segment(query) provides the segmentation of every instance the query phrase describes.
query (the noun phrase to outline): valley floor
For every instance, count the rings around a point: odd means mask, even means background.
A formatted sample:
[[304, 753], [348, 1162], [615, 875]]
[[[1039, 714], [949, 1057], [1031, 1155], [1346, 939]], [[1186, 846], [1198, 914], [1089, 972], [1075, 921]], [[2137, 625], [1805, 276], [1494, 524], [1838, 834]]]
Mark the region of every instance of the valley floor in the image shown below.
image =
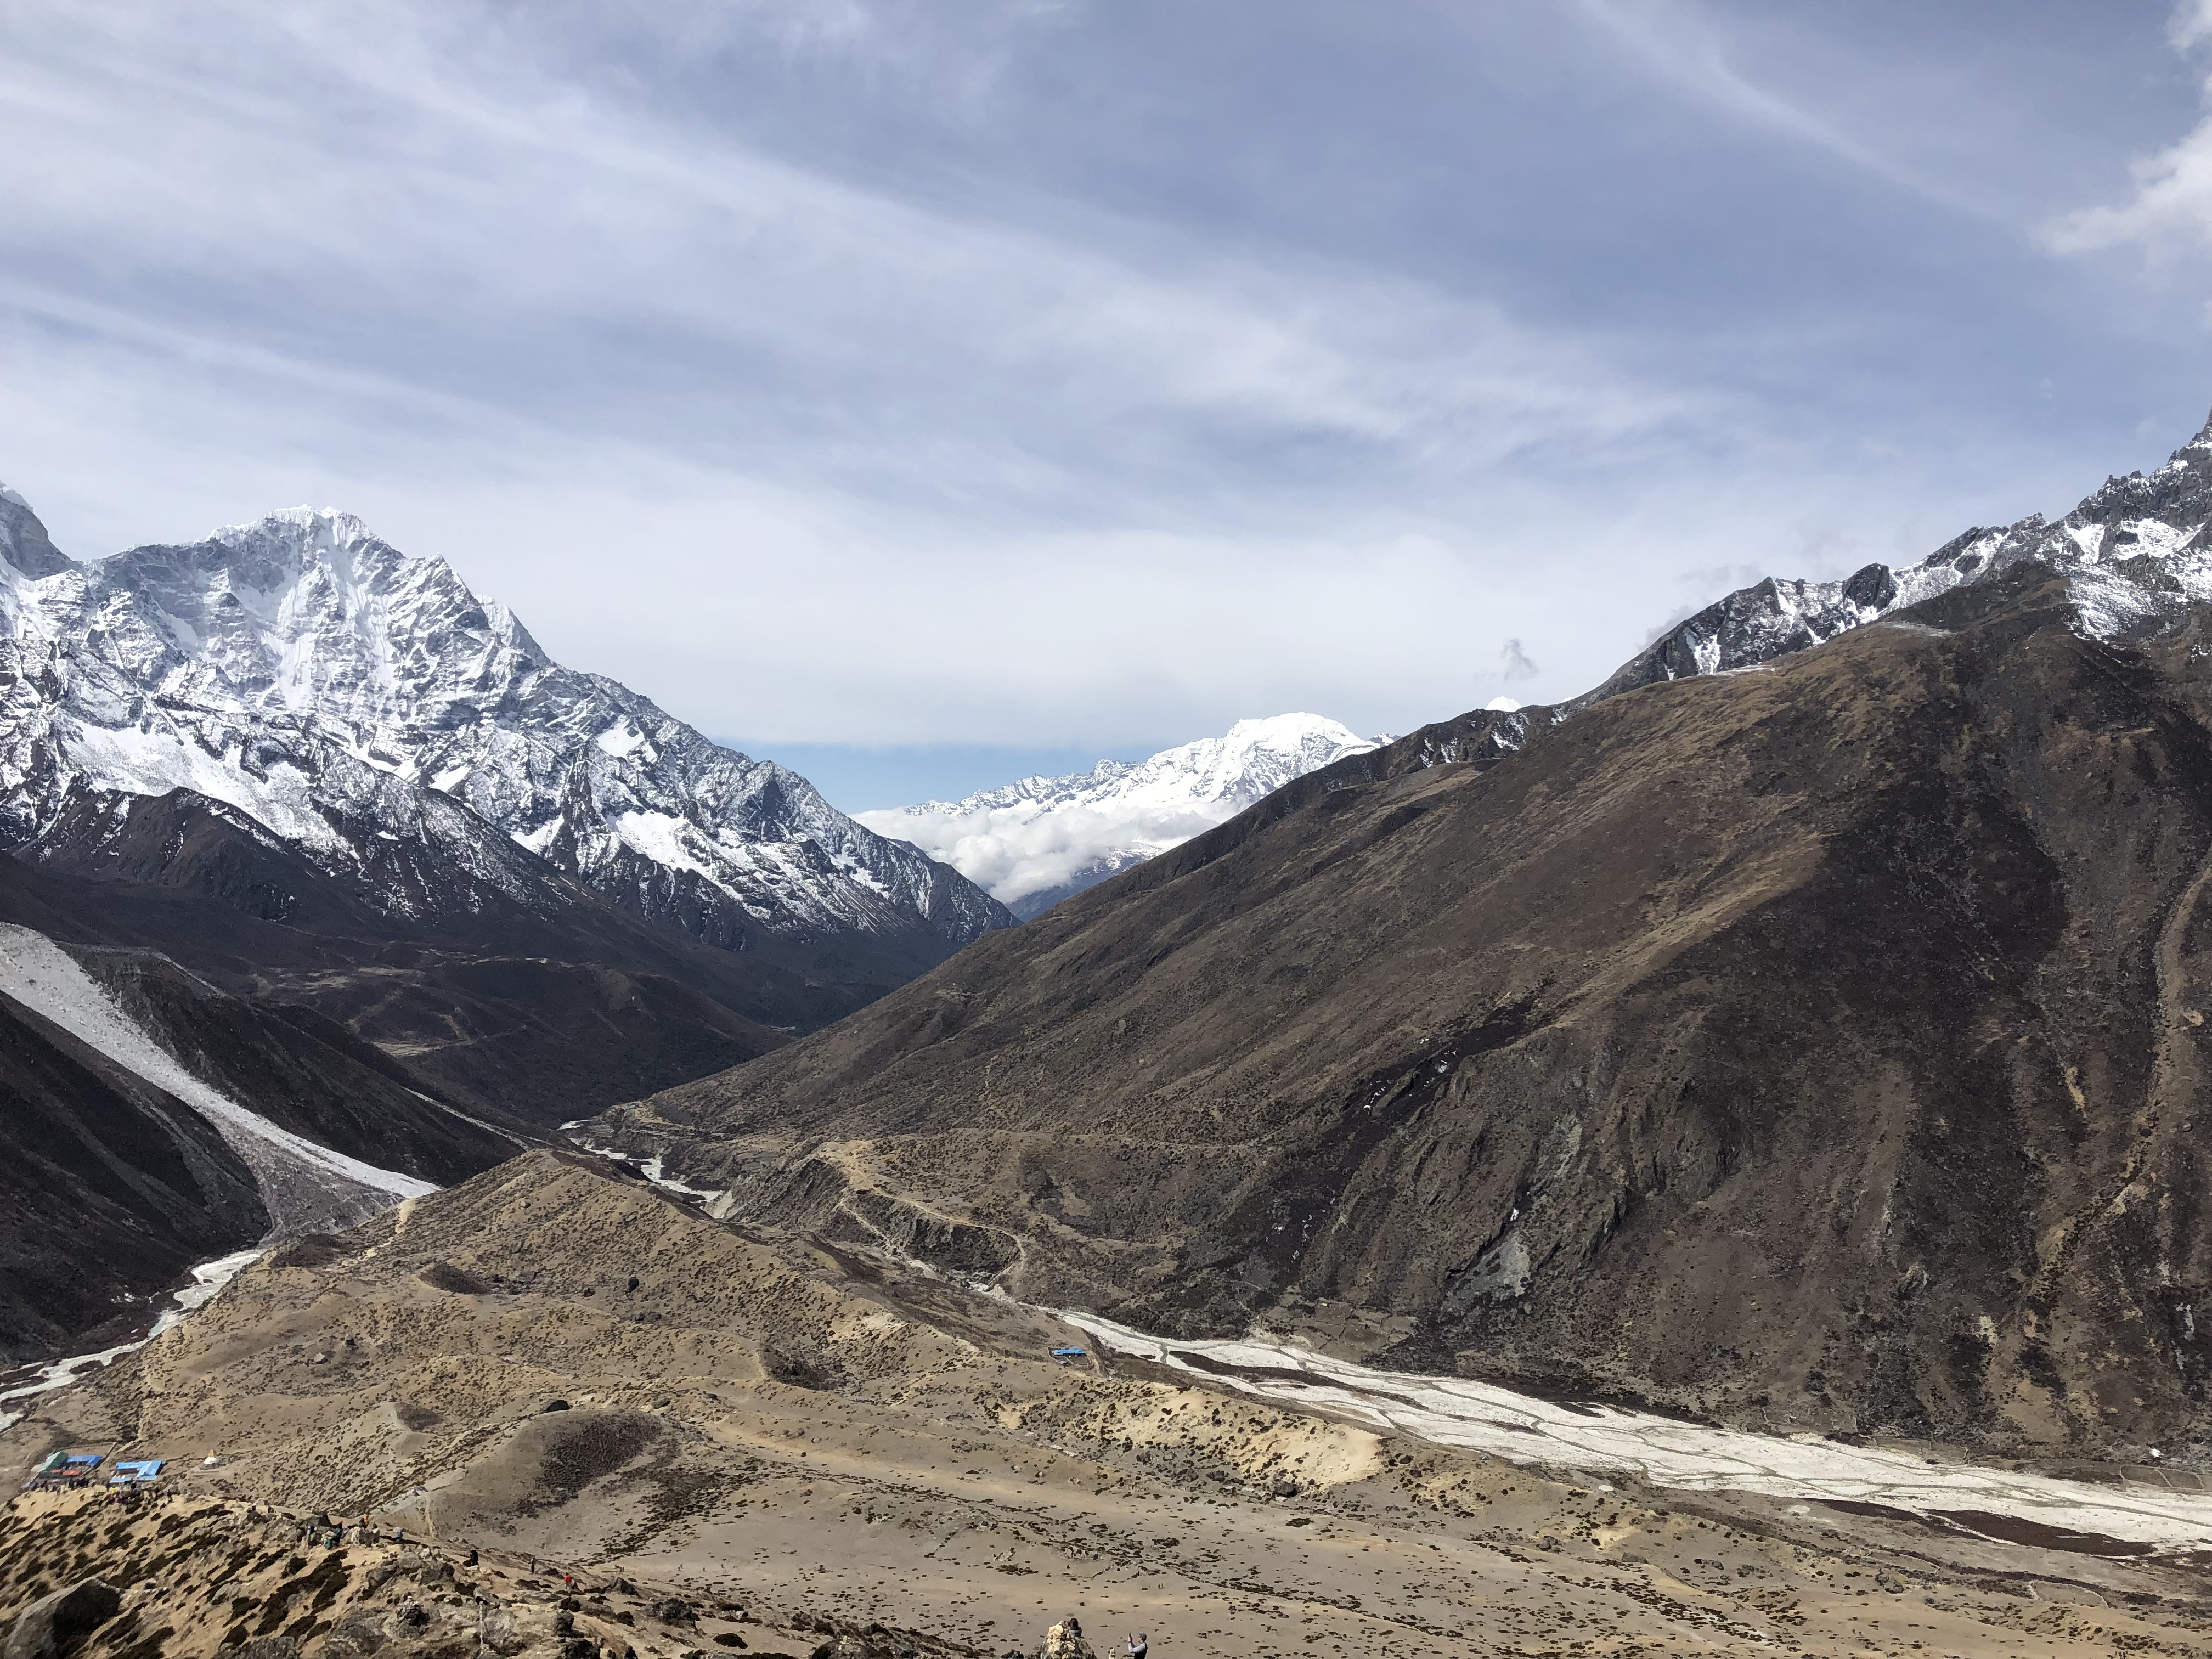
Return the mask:
[[2130, 1546], [2179, 1550], [2212, 1549], [2212, 1492], [2197, 1473], [2154, 1466], [2076, 1466], [2098, 1482], [1962, 1460], [1942, 1447], [1855, 1444], [1812, 1433], [1761, 1435], [1592, 1402], [1545, 1401], [1479, 1381], [1380, 1370], [1287, 1342], [1159, 1339], [1085, 1312], [1062, 1315], [1116, 1353], [1146, 1358], [1182, 1374], [1250, 1396], [1339, 1414], [1382, 1430], [1529, 1464], [1571, 1468], [1592, 1477], [1633, 1478], [1661, 1488], [1887, 1506], [1966, 1533], [2002, 1539], [2040, 1537], [2064, 1547], [2129, 1554]]
[[[225, 1528], [246, 1503], [359, 1516], [483, 1556], [501, 1607], [462, 1595], [437, 1620], [497, 1626], [500, 1653], [562, 1655], [547, 1566], [577, 1574], [588, 1643], [654, 1659], [735, 1635], [750, 1653], [1032, 1652], [1049, 1622], [1074, 1613], [1103, 1654], [1143, 1629], [1158, 1656], [1620, 1655], [1670, 1652], [2048, 1656], [2129, 1651], [2212, 1655], [2212, 1554], [2183, 1546], [2021, 1530], [2019, 1541], [1847, 1497], [1665, 1490], [1632, 1469], [1575, 1475], [1543, 1445], [1522, 1465], [1381, 1422], [1356, 1400], [1253, 1398], [1251, 1376], [1206, 1374], [1174, 1350], [1109, 1352], [1055, 1365], [1051, 1347], [1098, 1346], [1067, 1323], [876, 1261], [740, 1233], [599, 1161], [537, 1152], [333, 1238], [301, 1242], [255, 1265], [185, 1325], [57, 1395], [0, 1438], [0, 1479], [21, 1474], [62, 1444], [179, 1459], [185, 1469], [167, 1512]], [[168, 1595], [212, 1595], [234, 1548], [210, 1537], [201, 1565], [153, 1566], [133, 1528], [34, 1553], [23, 1541], [68, 1499], [19, 1498], [0, 1536], [0, 1617], [76, 1573], [152, 1574]], [[87, 1659], [185, 1659], [214, 1652], [230, 1626], [205, 1619], [148, 1651], [146, 1619], [94, 1638]], [[269, 1627], [307, 1659], [366, 1650], [303, 1601]], [[423, 1600], [419, 1569], [414, 1582], [372, 1592], [353, 1626], [408, 1651], [400, 1601]], [[671, 1594], [702, 1610], [703, 1623], [663, 1629], [646, 1608]], [[287, 1576], [271, 1562], [250, 1588], [257, 1628]]]

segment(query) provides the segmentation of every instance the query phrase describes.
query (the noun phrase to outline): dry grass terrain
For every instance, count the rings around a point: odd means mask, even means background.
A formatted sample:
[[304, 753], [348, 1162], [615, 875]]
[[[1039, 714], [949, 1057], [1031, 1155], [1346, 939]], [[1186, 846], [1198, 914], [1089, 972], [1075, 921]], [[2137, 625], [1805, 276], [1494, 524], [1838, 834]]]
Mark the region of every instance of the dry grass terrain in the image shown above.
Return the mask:
[[[750, 1651], [1000, 1654], [1035, 1645], [1050, 1620], [1077, 1612], [1094, 1639], [1146, 1628], [1159, 1656], [1568, 1655], [1792, 1650], [1826, 1655], [2212, 1654], [2212, 1611], [2200, 1561], [2004, 1546], [1826, 1506], [1604, 1488], [1219, 1394], [1127, 1363], [1055, 1366], [1046, 1350], [1074, 1334], [1024, 1309], [872, 1259], [745, 1235], [605, 1165], [537, 1152], [336, 1238], [296, 1243], [253, 1267], [186, 1325], [0, 1437], [9, 1474], [64, 1442], [181, 1459], [181, 1488], [160, 1508], [119, 1519], [38, 1495], [16, 1500], [0, 1533], [0, 1617], [74, 1577], [102, 1572], [127, 1591], [124, 1622], [94, 1633], [89, 1659], [191, 1659], [228, 1643], [270, 1642], [247, 1659], [336, 1659], [446, 1644], [454, 1659], [585, 1643], [616, 1656]], [[296, 1533], [315, 1510], [406, 1527], [430, 1554], [342, 1544], [343, 1572]], [[554, 1632], [559, 1595], [547, 1568], [577, 1574], [576, 1637]], [[675, 1596], [696, 1620], [655, 1621], [646, 1609]], [[246, 1504], [278, 1505], [277, 1520], [244, 1520]]]

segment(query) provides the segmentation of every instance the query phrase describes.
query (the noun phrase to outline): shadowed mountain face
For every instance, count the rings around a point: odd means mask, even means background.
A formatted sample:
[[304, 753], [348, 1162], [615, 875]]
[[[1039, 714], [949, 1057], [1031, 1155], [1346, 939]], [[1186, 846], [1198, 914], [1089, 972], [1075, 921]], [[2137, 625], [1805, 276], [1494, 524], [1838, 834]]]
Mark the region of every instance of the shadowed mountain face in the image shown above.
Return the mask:
[[887, 1243], [1036, 1300], [1094, 1306], [1153, 1329], [1228, 1334], [1259, 1320], [1418, 1365], [1639, 1395], [1783, 1428], [1932, 1432], [2001, 1442], [2172, 1443], [2198, 1432], [2208, 1360], [2207, 1014], [2212, 1012], [2212, 641], [2194, 608], [2170, 607], [2134, 641], [2088, 636], [2072, 586], [2034, 560], [1750, 672], [1650, 683], [1577, 710], [1469, 715], [1304, 779], [1230, 823], [963, 956], [838, 1026], [745, 1067], [608, 1115], [607, 1127], [633, 1147], [669, 1146], [690, 1181], [730, 1185], [737, 1212]]
[[550, 1126], [618, 1099], [744, 1061], [786, 1041], [765, 1022], [808, 1013], [826, 1019], [852, 1006], [842, 991], [799, 971], [711, 946], [621, 910], [521, 849], [488, 837], [483, 849], [498, 860], [489, 878], [466, 865], [425, 856], [412, 844], [362, 834], [373, 875], [330, 870], [229, 806], [179, 790], [164, 797], [80, 797], [39, 842], [0, 862], [0, 915], [72, 944], [158, 950], [232, 995], [315, 1011], [403, 1062], [410, 1082], [470, 1111], [524, 1124]]
[[0, 1364], [47, 1354], [139, 1301], [157, 1297], [192, 1265], [252, 1244], [270, 1224], [251, 1171], [210, 1125], [177, 1101], [17, 1003], [0, 995], [0, 1086], [9, 1107], [0, 1116]]
[[[712, 946], [617, 908], [522, 849], [484, 837], [489, 867], [424, 856], [419, 846], [364, 833], [360, 844], [378, 865], [366, 874], [331, 870], [231, 807], [181, 790], [165, 796], [78, 797], [38, 844], [0, 862], [0, 918], [64, 944], [126, 1018], [196, 1078], [283, 1130], [379, 1168], [441, 1185], [459, 1182], [517, 1150], [496, 1122], [530, 1134], [602, 1105], [744, 1060], [786, 1041], [739, 1008], [778, 1015], [837, 993], [804, 975]], [[307, 1226], [344, 1220], [392, 1199], [271, 1194], [270, 1170], [248, 1169], [193, 1106], [0, 996], [0, 1155], [8, 1214], [0, 1225], [0, 1358], [45, 1355], [158, 1299], [192, 1265]]]
[[[118, 1316], [133, 1328], [191, 1267], [285, 1232], [356, 1218], [391, 1204], [398, 1191], [460, 1182], [516, 1152], [517, 1139], [440, 1107], [385, 1053], [307, 1008], [232, 998], [153, 952], [106, 949], [58, 950], [35, 933], [0, 927], [0, 1359], [36, 1357], [83, 1338]], [[367, 1188], [347, 1169], [321, 1169], [280, 1143], [286, 1134], [366, 1165]], [[240, 1110], [252, 1115], [256, 1127], [240, 1128]]]

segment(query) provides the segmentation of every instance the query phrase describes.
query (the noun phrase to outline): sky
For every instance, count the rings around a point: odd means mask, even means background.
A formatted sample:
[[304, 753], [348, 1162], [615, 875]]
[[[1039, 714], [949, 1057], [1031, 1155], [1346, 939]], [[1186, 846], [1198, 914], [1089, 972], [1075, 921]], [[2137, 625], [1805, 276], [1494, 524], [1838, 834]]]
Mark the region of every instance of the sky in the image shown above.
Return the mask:
[[568, 664], [615, 676], [719, 738], [797, 765], [854, 811], [1148, 752], [1292, 709], [1395, 733], [1504, 696], [1543, 702], [1587, 690], [1674, 619], [1763, 574], [1827, 578], [1920, 556], [1969, 525], [2063, 511], [2109, 474], [2156, 464], [2212, 407], [2212, 5], [1669, 0], [1310, 4], [1303, 0], [713, 0], [141, 4], [25, 0], [0, 9], [0, 474], [81, 558], [307, 503], [347, 508], [404, 550], [441, 554]]

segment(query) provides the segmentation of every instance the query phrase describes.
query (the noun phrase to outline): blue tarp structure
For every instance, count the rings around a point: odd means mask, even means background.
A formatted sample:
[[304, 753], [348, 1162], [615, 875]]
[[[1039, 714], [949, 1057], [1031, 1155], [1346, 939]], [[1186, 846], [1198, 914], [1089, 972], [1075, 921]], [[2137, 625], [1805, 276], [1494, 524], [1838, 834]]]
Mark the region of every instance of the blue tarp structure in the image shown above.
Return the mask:
[[157, 1479], [164, 1464], [163, 1460], [140, 1460], [117, 1463], [115, 1469], [115, 1476], [109, 1484], [127, 1484], [133, 1480], [140, 1482], [150, 1482]]
[[1079, 1358], [1087, 1357], [1087, 1352], [1082, 1348], [1068, 1346], [1054, 1348], [1050, 1352], [1054, 1358]]

